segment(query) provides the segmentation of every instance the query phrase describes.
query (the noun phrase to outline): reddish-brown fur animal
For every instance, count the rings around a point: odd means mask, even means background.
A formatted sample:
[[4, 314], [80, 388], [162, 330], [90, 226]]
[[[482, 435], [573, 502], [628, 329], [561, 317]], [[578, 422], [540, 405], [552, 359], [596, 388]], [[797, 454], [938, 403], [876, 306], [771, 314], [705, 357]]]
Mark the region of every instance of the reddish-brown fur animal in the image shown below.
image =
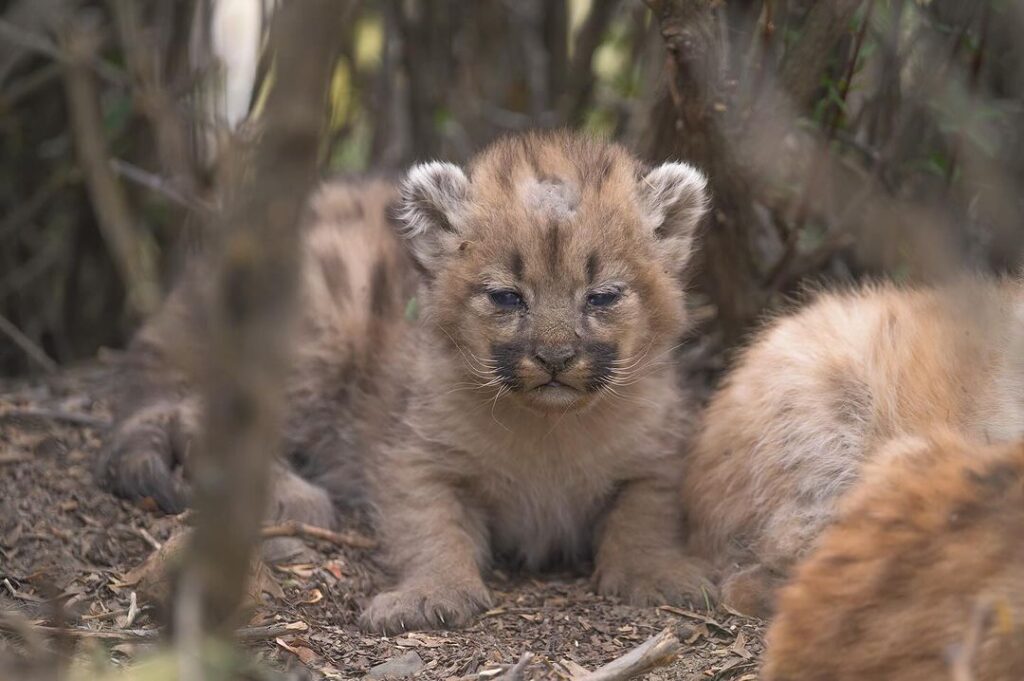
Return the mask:
[[844, 499], [838, 521], [827, 530], [779, 596], [778, 615], [768, 632], [763, 681], [860, 681], [877, 678], [892, 681], [935, 681], [941, 679], [972, 679], [976, 681], [1017, 681], [1024, 678], [1024, 444], [980, 445], [965, 440], [960, 434], [939, 429], [924, 437], [905, 437], [882, 446], [865, 469], [863, 481]]
[[[538, 569], [551, 564], [580, 565], [593, 561], [597, 589], [637, 603], [700, 601], [711, 588], [702, 566], [683, 553], [675, 491], [680, 483], [682, 440], [689, 430], [690, 406], [669, 365], [686, 321], [682, 272], [691, 254], [696, 227], [706, 208], [705, 181], [699, 172], [680, 162], [647, 169], [621, 148], [565, 132], [512, 137], [489, 147], [464, 170], [448, 163], [414, 166], [403, 183], [396, 216], [422, 278], [417, 297], [421, 319], [415, 329], [405, 329], [392, 294], [403, 280], [389, 237], [375, 236], [381, 210], [365, 210], [363, 231], [375, 235], [364, 248], [341, 247], [352, 229], [332, 229], [328, 210], [317, 211], [326, 227], [307, 264], [307, 314], [290, 392], [297, 398], [287, 442], [305, 475], [283, 475], [303, 503], [283, 502], [283, 515], [315, 511], [318, 521], [327, 513], [326, 495], [347, 499], [367, 490], [399, 581], [395, 589], [376, 596], [362, 616], [365, 628], [384, 631], [463, 624], [490, 603], [482, 575], [495, 558]], [[152, 494], [177, 504], [183, 490], [169, 473], [178, 428], [196, 408], [181, 383], [184, 398], [167, 401], [164, 389], [153, 419], [145, 407], [125, 416], [112, 438], [105, 469], [114, 488], [126, 495]], [[365, 343], [366, 320], [379, 320], [383, 342]], [[140, 336], [163, 346], [159, 318]], [[385, 266], [368, 268], [354, 260], [361, 252]], [[143, 443], [150, 435], [161, 440], [157, 455]], [[368, 289], [360, 305], [349, 296], [361, 287]]]
[[900, 435], [928, 434], [934, 428], [950, 427], [980, 441], [1011, 441], [1024, 436], [1024, 288], [1019, 282], [964, 279], [943, 287], [908, 289], [888, 285], [868, 287], [856, 292], [824, 294], [802, 311], [771, 324], [741, 355], [736, 367], [709, 406], [685, 476], [684, 497], [693, 531], [692, 551], [713, 560], [726, 575], [722, 586], [724, 601], [741, 610], [762, 616], [771, 610], [773, 591], [833, 518], [841, 496], [860, 479], [864, 465], [872, 462], [880, 444]]

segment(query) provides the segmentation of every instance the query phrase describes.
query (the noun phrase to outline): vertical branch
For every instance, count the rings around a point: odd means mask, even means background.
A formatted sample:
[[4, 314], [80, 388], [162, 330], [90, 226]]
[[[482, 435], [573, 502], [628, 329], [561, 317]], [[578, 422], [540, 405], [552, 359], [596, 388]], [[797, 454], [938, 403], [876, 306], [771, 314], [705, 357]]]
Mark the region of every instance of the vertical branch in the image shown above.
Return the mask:
[[781, 87], [791, 98], [794, 109], [798, 111], [806, 110], [812, 103], [819, 86], [819, 77], [824, 70], [833, 47], [838, 40], [848, 29], [849, 24], [862, 0], [833, 0], [829, 2], [816, 2], [808, 12], [801, 38], [787, 53], [780, 76]]
[[594, 0], [585, 19], [574, 37], [574, 49], [568, 76], [568, 82], [562, 97], [561, 120], [573, 125], [581, 123], [595, 83], [595, 78], [592, 67], [593, 58], [604, 37], [621, 0]]
[[693, 162], [706, 171], [709, 177], [714, 205], [711, 218], [715, 223], [705, 233], [701, 251], [700, 285], [711, 298], [717, 309], [718, 321], [727, 342], [735, 342], [765, 304], [765, 297], [756, 276], [757, 267], [751, 248], [750, 232], [759, 221], [754, 212], [749, 179], [731, 141], [735, 135], [735, 114], [730, 107], [733, 102], [724, 83], [725, 58], [715, 0], [647, 0], [659, 25], [665, 43], [668, 96], [654, 108], [649, 128], [653, 133], [643, 145], [652, 161], [675, 154]]
[[106, 145], [98, 90], [90, 64], [94, 61], [98, 50], [99, 36], [83, 21], [73, 21], [65, 37], [68, 60], [64, 68], [64, 78], [75, 148], [101, 232], [127, 291], [129, 307], [141, 317], [155, 309], [160, 297], [154, 255], [141, 238], [124, 192], [109, 163], [110, 157]]
[[201, 521], [196, 530], [192, 556], [184, 577], [183, 594], [193, 592], [202, 604], [203, 621], [224, 631], [243, 596], [246, 577], [268, 497], [270, 463], [278, 450], [284, 403], [282, 390], [289, 359], [287, 345], [295, 301], [300, 254], [296, 230], [306, 201], [315, 180], [320, 136], [326, 120], [328, 86], [348, 3], [343, 0], [308, 0], [283, 4], [274, 19], [269, 41], [278, 73], [262, 118], [264, 129], [251, 158], [248, 183], [232, 193], [222, 234], [218, 271], [208, 305], [208, 351], [205, 364], [205, 432], [195, 469], [196, 505]]
[[165, 172], [169, 172], [175, 190], [194, 200], [198, 189], [197, 173], [192, 155], [188, 128], [165, 81], [165, 69], [161, 59], [161, 50], [154, 49], [155, 31], [150, 28], [144, 28], [140, 16], [139, 0], [114, 0], [113, 7], [121, 46], [135, 86], [134, 93], [153, 130], [158, 154]]

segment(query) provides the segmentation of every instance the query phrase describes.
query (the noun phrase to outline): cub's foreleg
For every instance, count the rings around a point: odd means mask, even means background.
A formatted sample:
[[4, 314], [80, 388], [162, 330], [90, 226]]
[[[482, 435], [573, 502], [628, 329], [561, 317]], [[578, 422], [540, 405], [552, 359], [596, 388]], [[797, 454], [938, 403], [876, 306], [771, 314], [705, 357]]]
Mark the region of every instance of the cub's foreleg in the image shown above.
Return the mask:
[[391, 633], [412, 629], [425, 629], [463, 626], [491, 605], [491, 596], [482, 579], [481, 568], [487, 564], [490, 556], [487, 530], [481, 512], [473, 508], [460, 496], [458, 481], [425, 460], [407, 461], [420, 455], [414, 451], [408, 458], [401, 454], [403, 463], [388, 472], [388, 480], [376, 484], [380, 527], [389, 555], [390, 563], [398, 573], [399, 581], [395, 589], [377, 595], [362, 614], [361, 625], [366, 630]]
[[620, 492], [599, 531], [594, 578], [598, 591], [603, 594], [620, 596], [637, 605], [683, 604], [689, 603], [702, 605], [715, 599], [715, 589], [709, 578], [709, 569], [706, 564], [685, 554], [681, 535], [682, 527], [677, 494], [672, 480], [641, 479], [627, 483]]

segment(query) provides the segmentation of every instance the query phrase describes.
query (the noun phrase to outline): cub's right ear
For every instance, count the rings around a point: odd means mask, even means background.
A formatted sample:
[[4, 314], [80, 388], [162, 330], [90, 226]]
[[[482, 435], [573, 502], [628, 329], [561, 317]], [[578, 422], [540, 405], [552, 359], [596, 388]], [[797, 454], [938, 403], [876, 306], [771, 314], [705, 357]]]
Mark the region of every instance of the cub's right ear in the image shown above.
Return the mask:
[[395, 216], [400, 226], [400, 234], [409, 240], [411, 252], [422, 268], [428, 272], [432, 271], [447, 254], [456, 251], [462, 240], [460, 234], [465, 217], [469, 191], [469, 181], [462, 169], [453, 164], [444, 162], [429, 162], [412, 167], [400, 187], [400, 197]]

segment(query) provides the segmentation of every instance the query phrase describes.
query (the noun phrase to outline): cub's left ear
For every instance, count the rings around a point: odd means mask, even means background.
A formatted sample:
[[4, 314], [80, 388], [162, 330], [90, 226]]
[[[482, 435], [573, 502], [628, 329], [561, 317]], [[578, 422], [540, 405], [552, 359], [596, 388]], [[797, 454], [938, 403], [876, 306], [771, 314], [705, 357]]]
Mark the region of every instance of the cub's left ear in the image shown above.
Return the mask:
[[707, 179], [699, 170], [683, 162], [667, 162], [653, 169], [640, 179], [638, 189], [642, 206], [654, 237], [661, 242], [666, 258], [682, 267], [687, 261], [692, 251], [696, 229], [709, 207], [709, 197], [707, 191]]
[[430, 273], [437, 269], [448, 255], [455, 251], [461, 241], [470, 183], [462, 169], [450, 163], [431, 162], [413, 166], [400, 186], [400, 197], [395, 216], [400, 225], [400, 233], [409, 241], [411, 253], [424, 271]]

